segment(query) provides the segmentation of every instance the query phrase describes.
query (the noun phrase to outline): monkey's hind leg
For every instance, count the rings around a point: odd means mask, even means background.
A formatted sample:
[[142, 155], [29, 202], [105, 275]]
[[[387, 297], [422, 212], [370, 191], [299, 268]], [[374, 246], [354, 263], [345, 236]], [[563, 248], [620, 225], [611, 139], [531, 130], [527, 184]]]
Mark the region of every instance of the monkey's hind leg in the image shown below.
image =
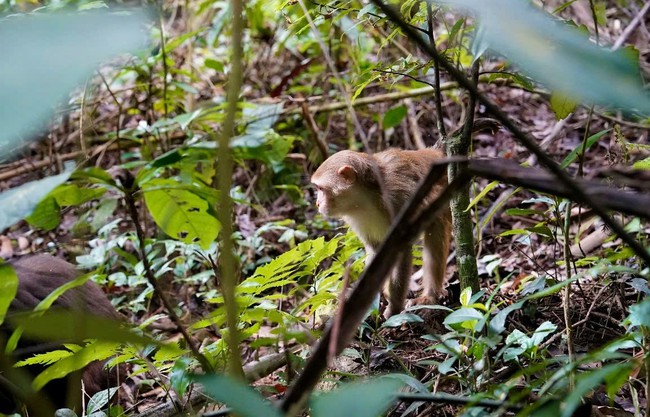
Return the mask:
[[436, 302], [437, 298], [447, 295], [444, 286], [446, 279], [446, 265], [450, 247], [451, 237], [451, 225], [449, 212], [448, 211], [436, 219], [433, 224], [426, 229], [424, 234], [423, 267], [423, 293], [415, 302], [419, 304], [430, 304]]
[[384, 288], [384, 294], [388, 302], [388, 306], [384, 315], [388, 318], [393, 315], [401, 313], [404, 308], [406, 298], [409, 286], [412, 268], [412, 248], [409, 246], [398, 258], [389, 280]]

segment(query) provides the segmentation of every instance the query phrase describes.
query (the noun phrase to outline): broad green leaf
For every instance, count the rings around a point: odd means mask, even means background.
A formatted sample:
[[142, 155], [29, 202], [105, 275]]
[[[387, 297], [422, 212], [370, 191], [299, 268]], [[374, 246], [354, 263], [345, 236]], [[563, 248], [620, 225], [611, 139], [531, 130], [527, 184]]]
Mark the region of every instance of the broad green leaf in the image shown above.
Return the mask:
[[349, 416], [360, 417], [375, 417], [384, 413], [393, 403], [404, 384], [402, 381], [387, 376], [363, 381], [345, 384], [333, 391], [312, 396], [309, 402], [313, 417]]
[[6, 160], [32, 137], [36, 131], [51, 114], [56, 104], [64, 100], [69, 91], [84, 81], [100, 63], [115, 55], [143, 46], [145, 14], [139, 11], [124, 13], [90, 12], [82, 14], [60, 14], [54, 15], [34, 14], [4, 18], [0, 23], [0, 57], [0, 122], [2, 129], [0, 136], [0, 162]]
[[594, 44], [587, 35], [541, 11], [527, 1], [511, 0], [478, 1], [470, 0], [445, 0], [444, 3], [473, 11], [478, 18], [481, 26], [481, 36], [479, 41], [505, 56], [524, 71], [547, 86], [551, 90], [586, 103], [640, 110], [650, 114], [650, 95], [644, 90], [639, 76], [638, 63], [622, 50], [614, 52]]
[[49, 195], [36, 205], [30, 215], [25, 218], [25, 219], [32, 227], [41, 229], [45, 231], [50, 231], [59, 226], [61, 219], [61, 214], [60, 207], [55, 198]]
[[419, 316], [415, 314], [403, 313], [392, 316], [385, 321], [381, 327], [387, 328], [398, 327], [404, 324], [411, 323], [421, 323], [425, 321]]
[[[70, 172], [66, 172], [61, 174], [30, 182], [1, 193], [0, 194], [0, 230], [4, 229], [29, 215], [35, 208], [40, 201], [54, 188], [68, 179]], [[0, 149], [2, 146], [0, 138]]]
[[179, 188], [176, 181], [168, 179], [154, 179], [142, 185], [147, 207], [157, 225], [168, 235], [187, 243], [197, 243], [206, 250], [216, 238], [221, 228], [220, 224], [215, 217], [208, 213], [209, 206], [208, 202], [188, 190]]
[[283, 109], [283, 102], [278, 102], [276, 103], [261, 103], [251, 104], [243, 109], [243, 116], [246, 127], [245, 133], [264, 132], [270, 130], [277, 121]]
[[104, 408], [108, 404], [109, 400], [113, 397], [119, 388], [120, 387], [112, 387], [98, 392], [92, 396], [87, 405], [86, 415], [90, 416], [94, 413], [99, 411]]
[[165, 154], [161, 155], [155, 159], [151, 162], [151, 166], [157, 168], [166, 166], [174, 164], [182, 160], [182, 155], [180, 149], [177, 148], [165, 153]]
[[520, 301], [518, 302], [506, 307], [501, 310], [490, 320], [489, 325], [489, 330], [494, 333], [501, 334], [505, 329], [505, 321], [507, 317], [510, 313], [519, 309], [524, 305], [524, 301]]
[[625, 321], [632, 327], [641, 327], [650, 328], [650, 297], [646, 297], [640, 302], [629, 307], [630, 313]]
[[473, 329], [476, 323], [483, 319], [483, 314], [477, 310], [473, 308], [469, 308], [463, 307], [453, 312], [446, 317], [443, 323], [448, 326], [455, 327], [459, 326], [466, 329]]
[[281, 413], [269, 402], [263, 398], [260, 394], [247, 385], [239, 381], [224, 375], [216, 375], [194, 375], [190, 378], [196, 382], [200, 383], [204, 389], [204, 393], [214, 400], [225, 404], [232, 408], [233, 412], [242, 417], [281, 417]]
[[556, 119], [560, 120], [566, 118], [570, 113], [574, 111], [578, 103], [577, 103], [569, 97], [561, 93], [557, 92], [553, 92], [551, 95], [550, 100], [551, 109], [553, 110], [556, 116]]
[[537, 346], [548, 336], [557, 330], [557, 326], [549, 321], [546, 321], [541, 324], [537, 328], [532, 335], [530, 339], [533, 346]]
[[82, 169], [78, 169], [74, 171], [70, 178], [74, 180], [79, 179], [95, 183], [109, 186], [114, 187], [116, 186], [115, 181], [107, 171], [101, 168], [97, 167], [89, 167]]
[[0, 324], [2, 324], [8, 309], [17, 292], [18, 286], [18, 278], [14, 269], [8, 264], [0, 264]]
[[398, 126], [407, 114], [407, 109], [405, 105], [399, 105], [391, 108], [384, 114], [383, 121], [383, 128], [386, 129], [392, 128]]
[[177, 359], [172, 368], [170, 376], [170, 382], [171, 386], [174, 390], [180, 397], [184, 396], [187, 389], [191, 381], [191, 377], [188, 373], [192, 360], [186, 357], [181, 357]]
[[76, 184], [62, 184], [54, 189], [49, 195], [54, 198], [60, 207], [77, 206], [100, 197], [107, 191], [103, 188], [92, 188], [82, 187]]

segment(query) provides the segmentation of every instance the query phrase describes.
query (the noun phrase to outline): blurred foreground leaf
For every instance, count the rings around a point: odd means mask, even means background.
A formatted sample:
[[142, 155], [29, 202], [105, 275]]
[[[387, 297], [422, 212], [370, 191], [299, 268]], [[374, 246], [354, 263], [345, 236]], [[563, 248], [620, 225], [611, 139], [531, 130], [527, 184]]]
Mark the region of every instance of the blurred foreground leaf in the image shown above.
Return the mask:
[[228, 405], [238, 415], [242, 417], [280, 417], [281, 414], [267, 401], [257, 392], [244, 383], [224, 375], [195, 375], [191, 378], [202, 385], [205, 393], [214, 400]]
[[476, 1], [471, 0], [447, 0], [438, 2], [452, 6], [456, 6], [472, 11], [481, 20], [475, 50], [483, 50], [488, 47], [505, 56], [524, 71], [554, 91], [560, 93], [567, 98], [572, 98], [589, 103], [633, 109], [650, 114], [650, 95], [643, 90], [637, 60], [632, 54], [622, 50], [614, 52], [596, 45], [582, 32], [538, 10], [527, 1], [509, 0]]
[[[72, 172], [67, 172], [49, 177], [44, 179], [30, 182], [1, 193], [0, 194], [0, 230], [5, 229], [20, 220], [29, 215], [43, 198], [54, 188], [67, 180]], [[49, 225], [53, 220], [57, 223], [54, 226], [58, 225], [58, 217], [52, 218], [42, 213], [50, 213], [52, 212], [42, 207], [30, 222], [39, 225]], [[0, 113], [2, 111], [0, 103]]]
[[314, 417], [344, 416], [365, 417], [372, 417], [383, 414], [395, 401], [400, 390], [405, 384], [399, 379], [387, 376], [346, 384], [333, 391], [312, 396], [310, 404]]
[[10, 16], [0, 20], [0, 92], [0, 163], [6, 160], [29, 140], [51, 114], [54, 106], [63, 100], [72, 89], [84, 81], [101, 62], [115, 55], [144, 46], [146, 16], [141, 10], [127, 13], [116, 13], [96, 12], [80, 14]]
[[18, 286], [18, 278], [14, 269], [9, 264], [2, 264], [0, 267], [0, 325], [3, 322], [9, 307], [17, 292]]

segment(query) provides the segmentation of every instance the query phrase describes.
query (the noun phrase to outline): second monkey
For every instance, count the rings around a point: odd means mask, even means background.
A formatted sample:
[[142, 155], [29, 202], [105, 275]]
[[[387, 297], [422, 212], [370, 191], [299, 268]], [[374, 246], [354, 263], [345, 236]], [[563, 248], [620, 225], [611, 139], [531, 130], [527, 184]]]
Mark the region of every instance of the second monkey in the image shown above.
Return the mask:
[[[353, 151], [341, 151], [328, 158], [313, 174], [311, 181], [317, 188], [317, 204], [319, 212], [324, 215], [343, 219], [361, 239], [370, 260], [388, 232], [393, 218], [409, 200], [415, 192], [420, 179], [426, 175], [432, 163], [445, 156], [438, 150], [429, 148], [415, 151], [391, 149], [371, 155]], [[451, 237], [451, 217], [449, 209], [445, 208], [423, 233], [423, 292], [417, 303], [431, 303], [444, 294], [445, 272]], [[402, 253], [384, 290], [384, 294], [388, 302], [387, 317], [402, 312], [408, 291], [412, 267], [412, 252], [409, 248]], [[441, 177], [422, 203], [426, 205], [436, 197], [447, 182], [446, 175]]]

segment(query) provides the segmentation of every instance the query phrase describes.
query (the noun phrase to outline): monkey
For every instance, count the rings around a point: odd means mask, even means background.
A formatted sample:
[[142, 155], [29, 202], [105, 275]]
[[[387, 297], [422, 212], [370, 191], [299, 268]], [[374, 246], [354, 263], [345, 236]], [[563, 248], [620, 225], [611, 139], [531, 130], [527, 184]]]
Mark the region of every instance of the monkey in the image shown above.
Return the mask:
[[[361, 240], [366, 250], [368, 263], [389, 231], [392, 220], [413, 195], [421, 178], [425, 176], [433, 162], [444, 157], [441, 151], [431, 148], [412, 151], [391, 148], [374, 154], [345, 150], [336, 153], [323, 162], [311, 177], [311, 183], [317, 188], [317, 210], [325, 216], [339, 218], [345, 221]], [[423, 294], [415, 302], [419, 304], [431, 304], [446, 293], [444, 288], [446, 263], [451, 241], [451, 215], [448, 205], [423, 233]], [[402, 252], [383, 291], [388, 304], [385, 315], [389, 317], [403, 311], [408, 290], [412, 266], [412, 253], [410, 249]], [[447, 176], [443, 175], [422, 203], [427, 205], [436, 197], [447, 182]]]
[[[14, 268], [19, 280], [17, 293], [8, 310], [7, 316], [31, 310], [54, 290], [64, 284], [78, 277], [79, 273], [75, 266], [59, 258], [44, 253], [20, 258], [8, 263]], [[11, 414], [19, 411], [23, 402], [11, 388], [20, 390], [28, 381], [12, 380], [12, 375], [36, 375], [44, 369], [40, 366], [34, 366], [17, 368], [4, 379], [2, 370], [16, 361], [25, 359], [36, 354], [54, 350], [67, 340], [53, 343], [21, 338], [16, 349], [10, 357], [3, 356], [4, 345], [14, 330], [6, 322], [0, 328], [0, 413]], [[120, 315], [97, 284], [87, 280], [83, 285], [65, 292], [54, 302], [53, 307], [82, 311], [120, 321]], [[73, 381], [74, 373], [65, 378], [54, 380], [47, 384], [36, 396], [41, 404], [46, 404], [45, 409], [81, 405], [81, 393], [79, 380]], [[89, 397], [100, 391], [119, 384], [118, 377], [120, 373], [116, 368], [108, 372], [104, 367], [104, 362], [95, 361], [87, 365], [81, 373], [85, 391]], [[46, 415], [42, 408], [37, 408], [36, 401], [31, 398], [24, 405], [30, 416]]]

